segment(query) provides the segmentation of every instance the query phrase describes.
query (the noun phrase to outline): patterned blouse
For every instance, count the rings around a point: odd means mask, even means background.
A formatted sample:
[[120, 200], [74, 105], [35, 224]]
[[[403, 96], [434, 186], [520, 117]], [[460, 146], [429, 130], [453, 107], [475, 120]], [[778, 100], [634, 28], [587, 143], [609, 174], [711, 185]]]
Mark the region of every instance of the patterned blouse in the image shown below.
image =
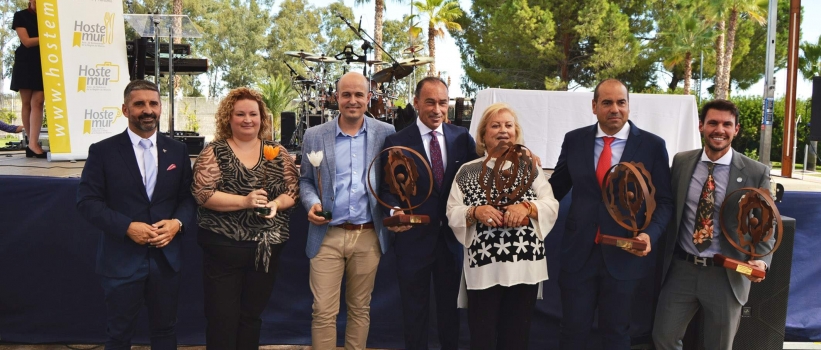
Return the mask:
[[[466, 212], [472, 206], [487, 205], [486, 193], [479, 186], [483, 157], [463, 165], [457, 173], [447, 204], [447, 212], [449, 223], [456, 237], [464, 247], [464, 276], [467, 289], [472, 290], [486, 289], [496, 285], [509, 286], [520, 284], [535, 284], [548, 279], [545, 255], [544, 239], [555, 223], [558, 213], [558, 201], [554, 198], [552, 190], [542, 171], [537, 171], [537, 176], [532, 185], [526, 192], [523, 199], [535, 206], [539, 216], [538, 220], [532, 219], [527, 226], [509, 228], [501, 227], [492, 228], [479, 221], [467, 227]], [[494, 165], [495, 160], [491, 160], [488, 165], [491, 169]], [[494, 194], [499, 189], [491, 188]], [[491, 176], [492, 171], [488, 171], [487, 176]]]
[[[200, 154], [194, 165], [192, 191], [197, 202], [200, 206], [198, 210], [198, 226], [236, 241], [258, 241], [256, 253], [257, 267], [261, 263], [267, 272], [271, 251], [271, 245], [284, 243], [289, 237], [289, 219], [292, 208], [278, 211], [273, 219], [267, 219], [257, 216], [251, 208], [227, 212], [215, 211], [201, 206], [217, 191], [244, 196], [254, 190], [265, 186], [270, 201], [284, 193], [298, 202], [298, 173], [290, 155], [282, 147], [279, 154], [273, 161], [265, 161], [260, 150], [260, 159], [254, 167], [248, 169], [236, 156], [226, 140], [218, 140], [208, 144]], [[259, 146], [268, 145], [279, 147], [278, 143], [266, 140]]]

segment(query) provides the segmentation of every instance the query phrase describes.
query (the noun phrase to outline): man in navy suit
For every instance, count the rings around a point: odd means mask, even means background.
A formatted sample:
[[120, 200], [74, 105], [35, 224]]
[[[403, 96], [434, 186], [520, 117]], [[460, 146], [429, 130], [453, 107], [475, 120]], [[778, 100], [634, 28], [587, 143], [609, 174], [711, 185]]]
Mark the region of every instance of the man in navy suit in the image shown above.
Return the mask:
[[181, 263], [181, 239], [176, 238], [184, 226], [195, 227], [196, 207], [191, 192], [192, 172], [187, 146], [157, 132], [161, 113], [161, 102], [156, 84], [142, 80], [136, 80], [128, 84], [125, 90], [122, 111], [129, 123], [126, 131], [90, 146], [77, 193], [77, 209], [85, 219], [102, 231], [97, 252], [96, 273], [100, 274], [107, 311], [107, 335], [106, 349], [130, 349], [137, 316], [143, 303], [147, 305], [152, 349], [176, 349], [177, 298], [179, 286], [179, 271]]
[[[610, 79], [600, 82], [594, 91], [592, 109], [599, 123], [571, 131], [566, 134], [555, 170], [550, 180], [556, 198], [560, 200], [572, 189], [572, 201], [562, 241], [560, 286], [563, 312], [560, 343], [562, 349], [585, 349], [594, 318], [594, 313], [598, 307], [598, 327], [605, 349], [629, 349], [632, 342], [628, 333], [631, 317], [631, 300], [639, 280], [653, 273], [655, 251], [653, 247], [665, 230], [672, 212], [672, 200], [669, 163], [664, 140], [653, 134], [642, 130], [629, 121], [629, 96], [626, 86], [618, 80]], [[603, 152], [610, 153], [610, 160], [604, 159], [601, 168], [606, 169], [619, 162], [641, 162], [651, 174], [656, 190], [655, 199], [657, 207], [647, 228], [636, 237], [648, 243], [645, 251], [640, 251], [599, 244], [598, 234], [628, 237], [633, 235], [613, 220], [606, 209], [597, 175], [598, 160]], [[643, 207], [638, 218], [640, 227], [645, 221]]]
[[[418, 112], [416, 123], [386, 138], [384, 148], [395, 146], [406, 146], [427, 157], [428, 164], [433, 164], [431, 154], [432, 137], [436, 137], [440, 150], [444, 173], [441, 185], [434, 184], [431, 196], [418, 208], [413, 210], [413, 214], [429, 215], [431, 224], [414, 227], [404, 232], [397, 232], [394, 246], [397, 259], [397, 271], [404, 318], [405, 350], [427, 349], [431, 279], [432, 275], [436, 300], [437, 324], [441, 349], [458, 349], [459, 318], [457, 300], [462, 264], [462, 248], [450, 228], [445, 214], [446, 204], [455, 175], [462, 164], [477, 158], [474, 141], [465, 128], [445, 123], [449, 106], [448, 88], [444, 81], [435, 77], [428, 77], [417, 83], [413, 103]], [[433, 179], [427, 178], [427, 171], [419, 170], [417, 195], [411, 197], [412, 205], [422, 203]], [[380, 198], [397, 208], [408, 207], [392, 194], [383, 182]], [[418, 159], [414, 158], [418, 169], [425, 169], [425, 165]]]

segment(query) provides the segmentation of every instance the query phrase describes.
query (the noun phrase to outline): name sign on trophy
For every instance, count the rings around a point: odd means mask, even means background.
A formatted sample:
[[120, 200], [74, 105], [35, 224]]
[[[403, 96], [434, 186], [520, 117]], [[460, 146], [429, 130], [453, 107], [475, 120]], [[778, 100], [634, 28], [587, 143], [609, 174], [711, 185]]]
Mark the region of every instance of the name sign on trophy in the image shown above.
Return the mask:
[[[531, 187], [537, 175], [533, 162], [526, 147], [522, 145], [508, 142], [500, 142], [493, 150], [488, 151], [488, 157], [483, 161], [479, 179], [480, 188], [485, 192], [487, 204], [504, 211], [506, 206], [521, 202], [524, 195]], [[529, 218], [525, 216], [519, 226], [527, 226], [530, 222]], [[495, 162], [491, 170], [488, 163], [495, 158]]]
[[[646, 249], [647, 243], [635, 238], [640, 232], [645, 230], [650, 223], [653, 214], [656, 208], [655, 195], [655, 189], [650, 172], [639, 162], [620, 162], [609, 169], [601, 184], [602, 192], [602, 198], [610, 216], [622, 227], [632, 232], [632, 237], [624, 237], [601, 234], [599, 238], [601, 244], [617, 246], [621, 248], [638, 250], [642, 251]], [[642, 207], [646, 208], [644, 224], [639, 228], [638, 223], [638, 215]]]
[[[387, 227], [410, 225], [421, 225], [430, 223], [430, 217], [426, 215], [416, 215], [411, 211], [422, 205], [431, 195], [433, 188], [433, 177], [431, 169], [424, 156], [410, 148], [402, 146], [392, 146], [382, 150], [372, 161], [368, 168], [367, 176], [369, 190], [381, 205], [399, 211], [408, 212], [409, 214], [394, 215], [383, 219], [383, 224]], [[383, 168], [384, 174], [384, 180], [393, 195], [397, 196], [404, 207], [397, 208], [381, 200], [371, 184], [370, 175], [375, 162], [386, 152], [388, 153], [387, 160]], [[428, 175], [428, 179], [431, 179], [427, 194], [422, 201], [415, 205], [411, 204], [411, 198], [417, 195], [419, 174], [415, 161], [406, 155], [403, 150], [418, 158], [425, 167]]]
[[[783, 227], [781, 217], [769, 191], [763, 189], [751, 187], [745, 187], [734, 191], [726, 196], [719, 213], [721, 230], [728, 243], [735, 249], [745, 255], [750, 259], [757, 259], [771, 254], [777, 250], [783, 237]], [[718, 264], [742, 274], [760, 278], [767, 276], [765, 271], [748, 263], [727, 257], [721, 254], [715, 254], [713, 259]], [[735, 237], [732, 236], [728, 227], [735, 227]], [[732, 212], [737, 208], [737, 213]]]

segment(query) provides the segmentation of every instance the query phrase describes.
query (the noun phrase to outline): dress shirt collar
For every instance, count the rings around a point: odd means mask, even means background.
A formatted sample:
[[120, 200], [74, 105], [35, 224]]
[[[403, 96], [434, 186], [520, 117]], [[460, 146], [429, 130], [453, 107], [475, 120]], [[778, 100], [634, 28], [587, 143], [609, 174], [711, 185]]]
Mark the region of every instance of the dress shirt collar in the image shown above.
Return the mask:
[[615, 137], [617, 139], [624, 140], [628, 139], [631, 127], [630, 123], [626, 122], [620, 131], [613, 135], [608, 135], [601, 129], [600, 124], [597, 123], [597, 131], [596, 138], [599, 138], [607, 136]]
[[[338, 121], [336, 124], [335, 122], [336, 132], [335, 136], [348, 136], [355, 137], [360, 135], [366, 132], [366, 127], [367, 123], [364, 119], [361, 127], [357, 132], [356, 134], [352, 135], [348, 135], [343, 132], [340, 127]], [[365, 118], [369, 118], [366, 115]]]
[[[138, 146], [140, 142], [143, 138], [135, 133], [129, 128], [127, 128], [127, 133], [133, 146]], [[153, 146], [153, 147], [157, 147], [157, 132], [155, 131], [148, 139], [150, 140]]]
[[732, 160], [732, 156], [734, 152], [734, 151], [731, 147], [730, 150], [723, 156], [717, 160], [715, 161], [710, 160], [707, 156], [705, 151], [703, 150], [701, 157], [701, 161], [706, 162], [711, 162], [720, 165], [730, 165]]
[[417, 116], [416, 123], [416, 124], [419, 129], [421, 135], [426, 135], [430, 133], [431, 131], [435, 131], [440, 135], [444, 135], [443, 132], [443, 125], [441, 124], [434, 130], [430, 129], [429, 127], [422, 123], [420, 119]]

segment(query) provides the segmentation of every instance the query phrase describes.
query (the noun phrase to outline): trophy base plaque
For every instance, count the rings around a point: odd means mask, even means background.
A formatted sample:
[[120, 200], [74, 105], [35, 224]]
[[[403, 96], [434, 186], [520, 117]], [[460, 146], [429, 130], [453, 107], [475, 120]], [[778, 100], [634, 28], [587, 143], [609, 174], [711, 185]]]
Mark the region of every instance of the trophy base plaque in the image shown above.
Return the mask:
[[644, 251], [647, 247], [647, 243], [641, 240], [633, 238], [620, 237], [607, 235], [600, 235], [601, 239], [600, 243], [606, 245], [610, 245], [615, 246], [621, 248], [632, 249], [640, 251]]
[[402, 214], [398, 215], [394, 215], [383, 219], [383, 225], [387, 227], [401, 226], [408, 225], [422, 225], [429, 224], [430, 220], [429, 216], [425, 215]]
[[763, 278], [767, 275], [765, 271], [757, 267], [741, 261], [735, 259], [729, 258], [720, 254], [715, 254], [713, 259], [716, 264], [737, 272], [742, 274], [758, 278]]

